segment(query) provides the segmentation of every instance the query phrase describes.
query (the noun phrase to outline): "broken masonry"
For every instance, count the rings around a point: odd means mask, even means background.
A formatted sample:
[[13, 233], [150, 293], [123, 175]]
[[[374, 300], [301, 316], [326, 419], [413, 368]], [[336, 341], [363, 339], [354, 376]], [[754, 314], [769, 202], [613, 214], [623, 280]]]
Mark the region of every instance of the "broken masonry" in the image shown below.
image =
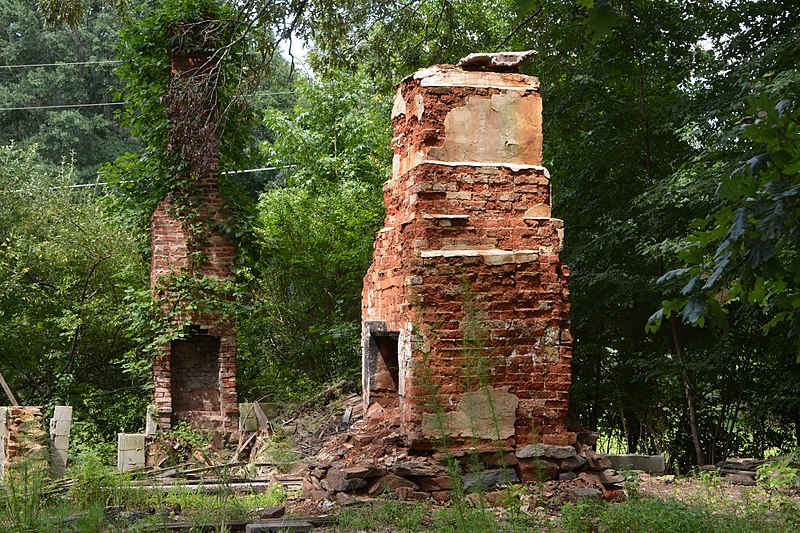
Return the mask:
[[[565, 446], [575, 442], [575, 435], [565, 428], [570, 377], [571, 344], [567, 279], [570, 271], [560, 259], [564, 222], [551, 216], [550, 174], [542, 165], [542, 108], [538, 78], [509, 71], [523, 54], [474, 54], [462, 60], [461, 67], [436, 66], [418, 71], [401, 82], [393, 102], [393, 175], [384, 187], [387, 218], [376, 239], [373, 263], [365, 278], [363, 293], [363, 390], [365, 404], [397, 402], [403, 432], [411, 448], [424, 448], [446, 436], [450, 446], [471, 446], [472, 440], [506, 441], [514, 447], [535, 443]], [[488, 372], [479, 391], [465, 384], [476, 363]], [[431, 412], [430, 405], [443, 406], [444, 414]], [[471, 347], [478, 324], [478, 345]]]
[[538, 78], [517, 73], [518, 65], [532, 53], [471, 54], [456, 66], [440, 65], [420, 70], [400, 82], [393, 105], [393, 175], [384, 186], [385, 224], [376, 236], [373, 262], [364, 280], [362, 307], [363, 418], [344, 433], [332, 437], [317, 455], [304, 480], [304, 495], [312, 500], [331, 499], [342, 504], [388, 491], [400, 499], [450, 499], [454, 486], [453, 466], [460, 467], [464, 489], [554, 479], [577, 480], [599, 489], [615, 488], [623, 479], [607, 458], [593, 451], [598, 433], [576, 434], [567, 429], [568, 394], [571, 381], [571, 337], [569, 327], [568, 268], [561, 260], [563, 221], [551, 217], [550, 173], [542, 166], [542, 109]]

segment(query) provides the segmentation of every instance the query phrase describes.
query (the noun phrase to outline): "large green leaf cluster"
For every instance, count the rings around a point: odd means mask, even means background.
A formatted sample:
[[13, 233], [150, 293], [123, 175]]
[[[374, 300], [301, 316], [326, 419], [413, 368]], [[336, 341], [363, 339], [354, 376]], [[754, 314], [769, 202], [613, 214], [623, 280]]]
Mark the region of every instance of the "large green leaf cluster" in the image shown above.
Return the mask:
[[274, 134], [273, 142], [265, 142], [262, 149], [271, 164], [288, 167], [283, 182], [261, 196], [258, 206], [258, 252], [250, 264], [251, 287], [249, 309], [239, 320], [240, 384], [252, 397], [263, 394], [282, 395], [312, 391], [318, 384], [343, 375], [353, 376], [358, 372], [360, 357], [360, 314], [362, 278], [371, 261], [374, 236], [384, 218], [381, 186], [390, 172], [388, 97], [375, 93], [373, 85], [362, 75], [341, 74], [324, 81], [300, 80], [297, 89], [298, 103], [292, 113], [267, 112], [265, 122]]
[[28, 108], [0, 111], [0, 144], [14, 143], [23, 149], [38, 144], [38, 154], [43, 161], [58, 166], [64, 158], [73, 160], [79, 179], [86, 181], [93, 180], [98, 167], [138, 145], [114, 121], [115, 106], [96, 106], [53, 109], [36, 109], [38, 107], [112, 102], [116, 81], [113, 74], [113, 63], [103, 63], [114, 60], [119, 23], [116, 11], [110, 7], [94, 5], [81, 26], [74, 28], [45, 28], [37, 14], [35, 0], [21, 0], [0, 2], [0, 66], [0, 108]]
[[136, 430], [142, 422], [140, 414], [147, 402], [148, 391], [147, 369], [130, 351], [133, 347], [126, 335], [125, 288], [146, 285], [146, 272], [137, 258], [143, 236], [132, 231], [125, 221], [108, 213], [103, 198], [90, 189], [70, 189], [76, 177], [70, 164], [53, 173], [39, 158], [34, 149], [20, 149], [8, 146], [0, 148], [0, 189], [5, 200], [0, 203], [0, 343], [3, 347], [0, 367], [21, 403], [27, 405], [73, 405], [84, 430], [77, 432], [80, 439], [110, 435], [120, 430]]
[[652, 321], [656, 326], [663, 316], [680, 311], [683, 321], [703, 326], [708, 318], [723, 329], [729, 328], [724, 306], [750, 304], [759, 306], [772, 318], [765, 326], [766, 331], [783, 322], [790, 323], [789, 335], [796, 336], [800, 331], [800, 245], [798, 224], [800, 209], [797, 199], [800, 189], [800, 112], [794, 99], [783, 99], [774, 105], [766, 95], [754, 102], [749, 109], [753, 115], [741, 121], [740, 145], [756, 148], [755, 153], [730, 173], [722, 175], [717, 191], [720, 206], [711, 214], [696, 222], [698, 228], [686, 241], [680, 255], [687, 266], [670, 271], [661, 278], [665, 282], [677, 277], [685, 280], [681, 297], [664, 302], [664, 307], [654, 315]]

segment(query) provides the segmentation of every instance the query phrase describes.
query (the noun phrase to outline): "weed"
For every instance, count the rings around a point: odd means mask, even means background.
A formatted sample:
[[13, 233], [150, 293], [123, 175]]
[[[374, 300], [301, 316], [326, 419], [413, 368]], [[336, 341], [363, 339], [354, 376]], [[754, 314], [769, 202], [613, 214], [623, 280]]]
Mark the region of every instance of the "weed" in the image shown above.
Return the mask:
[[187, 422], [178, 422], [170, 433], [156, 433], [153, 440], [154, 454], [166, 456], [163, 466], [174, 466], [189, 461], [195, 453], [206, 454], [212, 449], [212, 438], [209, 433], [193, 430]]
[[338, 530], [343, 532], [376, 530], [409, 531], [427, 531], [425, 520], [427, 509], [424, 504], [390, 500], [374, 502], [364, 506], [344, 508], [338, 516]]
[[434, 513], [432, 519], [436, 532], [449, 533], [474, 532], [484, 532], [486, 533], [503, 531], [495, 516], [486, 505], [482, 503], [473, 508], [468, 505], [456, 506], [443, 508]]
[[640, 490], [641, 478], [638, 471], [632, 470], [625, 470], [622, 472], [624, 476], [623, 488], [628, 499], [637, 499], [641, 497]]
[[745, 533], [780, 532], [793, 530], [797, 523], [797, 513], [770, 512], [762, 503], [752, 502], [737, 510], [729, 502], [703, 503], [692, 505], [673, 499], [664, 500], [647, 498], [638, 498], [615, 504], [605, 504], [601, 502], [584, 502], [566, 506], [563, 510], [561, 525], [565, 531], [579, 533], [597, 532], [610, 533], [622, 532], [671, 533], [704, 533], [708, 532], [731, 533]]
[[78, 510], [85, 510], [91, 508], [95, 503], [112, 506], [118, 506], [126, 502], [132, 503], [136, 498], [146, 496], [139, 491], [138, 496], [130, 487], [130, 477], [103, 463], [99, 454], [91, 451], [84, 451], [76, 458], [75, 466], [71, 468], [71, 473], [74, 483], [68, 492], [68, 496]]
[[7, 473], [5, 480], [6, 484], [4, 490], [0, 490], [0, 524], [10, 524], [15, 527], [17, 531], [39, 531], [43, 517], [43, 511], [47, 504], [46, 491], [46, 479], [47, 465], [34, 458], [27, 458], [14, 466], [13, 470]]
[[278, 472], [283, 474], [288, 473], [294, 463], [300, 459], [300, 454], [294, 448], [293, 443], [288, 439], [277, 435], [272, 437], [269, 441], [264, 443], [264, 457], [266, 461], [274, 465]]
[[768, 461], [757, 468], [757, 481], [758, 485], [768, 491], [783, 491], [800, 486], [800, 471], [793, 465], [795, 457], [791, 456], [787, 456]]

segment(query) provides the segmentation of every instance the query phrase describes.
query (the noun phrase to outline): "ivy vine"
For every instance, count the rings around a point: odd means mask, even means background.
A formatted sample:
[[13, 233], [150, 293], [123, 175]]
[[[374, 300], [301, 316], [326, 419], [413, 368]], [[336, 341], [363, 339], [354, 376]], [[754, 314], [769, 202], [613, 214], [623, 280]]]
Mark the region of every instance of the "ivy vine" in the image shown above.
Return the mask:
[[118, 118], [144, 145], [141, 154], [125, 156], [105, 170], [137, 205], [137, 209], [148, 216], [162, 199], [168, 198], [168, 212], [182, 224], [189, 253], [189, 269], [161, 276], [151, 292], [132, 295], [134, 327], [152, 339], [151, 347], [156, 348], [184, 335], [187, 316], [232, 317], [236, 293], [236, 282], [203, 273], [210, 234], [217, 233], [234, 238], [230, 224], [243, 209], [236, 195], [228, 195], [232, 215], [226, 223], [203, 214], [202, 180], [217, 172], [219, 167], [236, 168], [247, 164], [247, 150], [255, 121], [244, 97], [257, 81], [257, 70], [248, 51], [247, 28], [231, 5], [212, 0], [168, 0], [157, 4], [149, 2], [128, 17], [122, 30], [119, 57], [122, 61], [116, 72], [124, 84], [120, 97], [128, 103]]

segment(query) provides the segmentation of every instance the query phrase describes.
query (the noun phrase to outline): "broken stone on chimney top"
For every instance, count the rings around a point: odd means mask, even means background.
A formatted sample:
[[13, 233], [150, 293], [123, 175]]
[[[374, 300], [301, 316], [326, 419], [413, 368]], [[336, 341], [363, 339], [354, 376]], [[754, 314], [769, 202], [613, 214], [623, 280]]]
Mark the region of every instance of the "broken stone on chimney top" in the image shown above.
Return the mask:
[[456, 66], [464, 70], [482, 70], [500, 72], [518, 72], [519, 67], [528, 59], [537, 53], [533, 50], [519, 52], [476, 53], [468, 54], [458, 62]]

